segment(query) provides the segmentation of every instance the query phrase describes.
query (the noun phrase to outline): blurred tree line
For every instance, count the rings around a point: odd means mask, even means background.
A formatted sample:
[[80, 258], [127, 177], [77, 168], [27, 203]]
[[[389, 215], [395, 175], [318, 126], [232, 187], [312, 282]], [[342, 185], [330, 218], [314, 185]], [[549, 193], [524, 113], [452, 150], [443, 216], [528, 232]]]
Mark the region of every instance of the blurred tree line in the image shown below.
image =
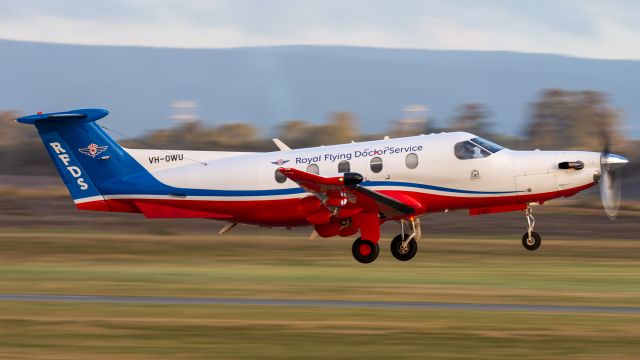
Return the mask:
[[550, 148], [554, 147], [566, 149], [602, 150], [609, 140], [614, 147], [616, 144], [623, 145], [623, 140], [619, 132], [621, 119], [621, 113], [610, 106], [606, 95], [602, 93], [593, 91], [569, 91], [557, 89], [543, 90], [539, 99], [531, 105], [529, 116], [530, 120], [526, 132], [526, 136], [531, 144], [543, 148]]
[[484, 104], [471, 103], [459, 106], [455, 115], [446, 131], [465, 131], [493, 139], [514, 149], [525, 149], [538, 148], [542, 150], [552, 150], [557, 149], [602, 151], [608, 143], [612, 150], [631, 152], [630, 143], [621, 134], [622, 113], [611, 106], [608, 98], [604, 93], [592, 91], [576, 91], [557, 89], [545, 89], [539, 95], [537, 99], [528, 105], [526, 112], [527, 121], [522, 137], [509, 137], [494, 131], [490, 120], [491, 112]]
[[[393, 137], [407, 136], [446, 131], [464, 131], [488, 138], [513, 149], [578, 149], [600, 151], [604, 148], [606, 139], [610, 139], [612, 149], [632, 157], [637, 156], [640, 142], [625, 139], [621, 132], [621, 112], [613, 108], [605, 94], [593, 91], [577, 91], [557, 89], [547, 89], [542, 91], [534, 101], [527, 106], [526, 113], [527, 121], [521, 137], [508, 136], [493, 127], [491, 110], [481, 103], [469, 103], [460, 105], [450, 119], [443, 126], [437, 127], [433, 120], [426, 122], [407, 122], [402, 119], [392, 122], [386, 134], [361, 134], [358, 128], [358, 119], [350, 112], [333, 112], [325, 124], [315, 124], [302, 120], [293, 120], [285, 122], [276, 129], [273, 137], [277, 137], [293, 148], [298, 148], [379, 139], [386, 135]], [[271, 139], [254, 126], [246, 123], [233, 123], [210, 127], [199, 121], [178, 124], [174, 128], [152, 131], [137, 139], [123, 139], [117, 134], [113, 134], [125, 147], [140, 148], [245, 151], [276, 151]], [[3, 174], [54, 174], [55, 170], [50, 162], [34, 129], [28, 126], [16, 125], [13, 120], [19, 115], [13, 112], [1, 112], [0, 117], [0, 168]]]
[[[270, 137], [266, 137], [253, 125], [245, 123], [237, 123], [225, 124], [215, 127], [209, 127], [198, 121], [179, 124], [173, 128], [153, 131], [138, 139], [132, 139], [121, 142], [128, 147], [141, 147], [148, 146], [154, 148], [175, 148], [197, 150], [255, 151], [272, 151], [276, 149]], [[357, 131], [356, 118], [349, 112], [339, 112], [331, 115], [327, 123], [317, 125], [301, 120], [294, 120], [288, 121], [279, 126], [276, 132], [276, 136], [284, 140], [291, 148], [296, 148], [335, 144], [362, 138]]]
[[0, 174], [27, 174], [31, 175], [48, 174], [54, 174], [55, 170], [48, 155], [45, 150], [35, 128], [16, 123], [15, 120], [20, 115], [16, 112], [8, 111], [6, 112], [0, 112]]

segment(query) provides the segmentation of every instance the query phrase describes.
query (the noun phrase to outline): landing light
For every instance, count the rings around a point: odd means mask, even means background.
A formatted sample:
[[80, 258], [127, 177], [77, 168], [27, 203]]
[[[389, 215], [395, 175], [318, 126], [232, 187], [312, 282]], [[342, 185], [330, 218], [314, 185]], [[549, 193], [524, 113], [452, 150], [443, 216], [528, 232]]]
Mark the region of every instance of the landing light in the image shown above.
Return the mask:
[[594, 183], [597, 184], [600, 182], [602, 175], [599, 170], [597, 170], [594, 172], [593, 179]]

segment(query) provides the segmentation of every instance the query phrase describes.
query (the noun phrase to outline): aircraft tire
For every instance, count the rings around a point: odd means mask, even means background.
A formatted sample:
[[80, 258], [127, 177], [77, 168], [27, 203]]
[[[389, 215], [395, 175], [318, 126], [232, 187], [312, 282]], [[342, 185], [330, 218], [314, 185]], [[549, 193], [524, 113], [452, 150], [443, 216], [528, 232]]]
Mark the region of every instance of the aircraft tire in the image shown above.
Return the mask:
[[407, 244], [407, 246], [404, 250], [401, 245], [402, 245], [403, 240], [409, 235], [405, 234], [403, 239], [402, 234], [399, 234], [392, 240], [390, 248], [392, 255], [398, 260], [403, 261], [407, 261], [412, 259], [416, 255], [418, 248], [416, 239], [411, 239]]
[[541, 245], [541, 237], [537, 232], [533, 231], [531, 235], [532, 239], [530, 241], [529, 238], [528, 232], [525, 232], [525, 233], [522, 238], [522, 244], [524, 248], [530, 251], [533, 251], [538, 249]]
[[364, 264], [373, 262], [377, 257], [379, 253], [379, 245], [369, 240], [364, 240], [359, 238], [354, 241], [352, 248], [352, 253], [355, 259], [361, 263], [365, 263]]

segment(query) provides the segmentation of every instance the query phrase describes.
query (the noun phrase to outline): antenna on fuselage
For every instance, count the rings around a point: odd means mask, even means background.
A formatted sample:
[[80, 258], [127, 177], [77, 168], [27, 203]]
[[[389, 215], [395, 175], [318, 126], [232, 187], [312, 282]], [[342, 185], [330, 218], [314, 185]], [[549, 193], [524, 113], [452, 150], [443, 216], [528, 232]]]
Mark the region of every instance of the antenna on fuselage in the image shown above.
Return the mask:
[[272, 140], [277, 147], [278, 147], [280, 151], [286, 151], [293, 150], [278, 138], [273, 138]]
[[[154, 150], [163, 152], [171, 155], [175, 155], [176, 153], [163, 149], [158, 149], [154, 146], [150, 144], [145, 142], [138, 138], [135, 138], [124, 133], [107, 127], [102, 125], [97, 125], [101, 128], [107, 131], [117, 134], [126, 138], [137, 142], [149, 148], [149, 150]], [[185, 159], [198, 163], [204, 166], [209, 165], [205, 162], [197, 160], [184, 156]]]

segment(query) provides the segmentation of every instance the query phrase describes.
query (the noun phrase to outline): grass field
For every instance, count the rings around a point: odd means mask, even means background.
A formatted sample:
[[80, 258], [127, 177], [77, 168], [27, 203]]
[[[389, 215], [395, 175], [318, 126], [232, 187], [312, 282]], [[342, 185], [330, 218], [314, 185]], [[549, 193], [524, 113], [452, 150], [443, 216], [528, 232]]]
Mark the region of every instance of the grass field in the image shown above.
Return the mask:
[[[350, 256], [350, 239], [306, 239], [302, 232], [239, 230], [222, 237], [198, 233], [127, 231], [103, 227], [84, 229], [3, 227], [0, 233], [0, 293], [81, 294], [156, 296], [408, 301], [613, 306], [640, 306], [640, 242], [630, 239], [549, 240], [536, 253], [525, 252], [517, 240], [503, 236], [425, 238], [415, 259], [407, 263], [396, 262], [387, 251], [388, 240], [383, 241], [380, 258], [371, 265], [359, 265]], [[505, 358], [636, 359], [640, 354], [640, 315], [629, 314], [417, 309], [295, 307], [240, 305], [181, 305], [25, 302], [0, 301], [0, 358], [94, 359], [99, 358], [318, 358], [458, 358], [462, 359]]]

